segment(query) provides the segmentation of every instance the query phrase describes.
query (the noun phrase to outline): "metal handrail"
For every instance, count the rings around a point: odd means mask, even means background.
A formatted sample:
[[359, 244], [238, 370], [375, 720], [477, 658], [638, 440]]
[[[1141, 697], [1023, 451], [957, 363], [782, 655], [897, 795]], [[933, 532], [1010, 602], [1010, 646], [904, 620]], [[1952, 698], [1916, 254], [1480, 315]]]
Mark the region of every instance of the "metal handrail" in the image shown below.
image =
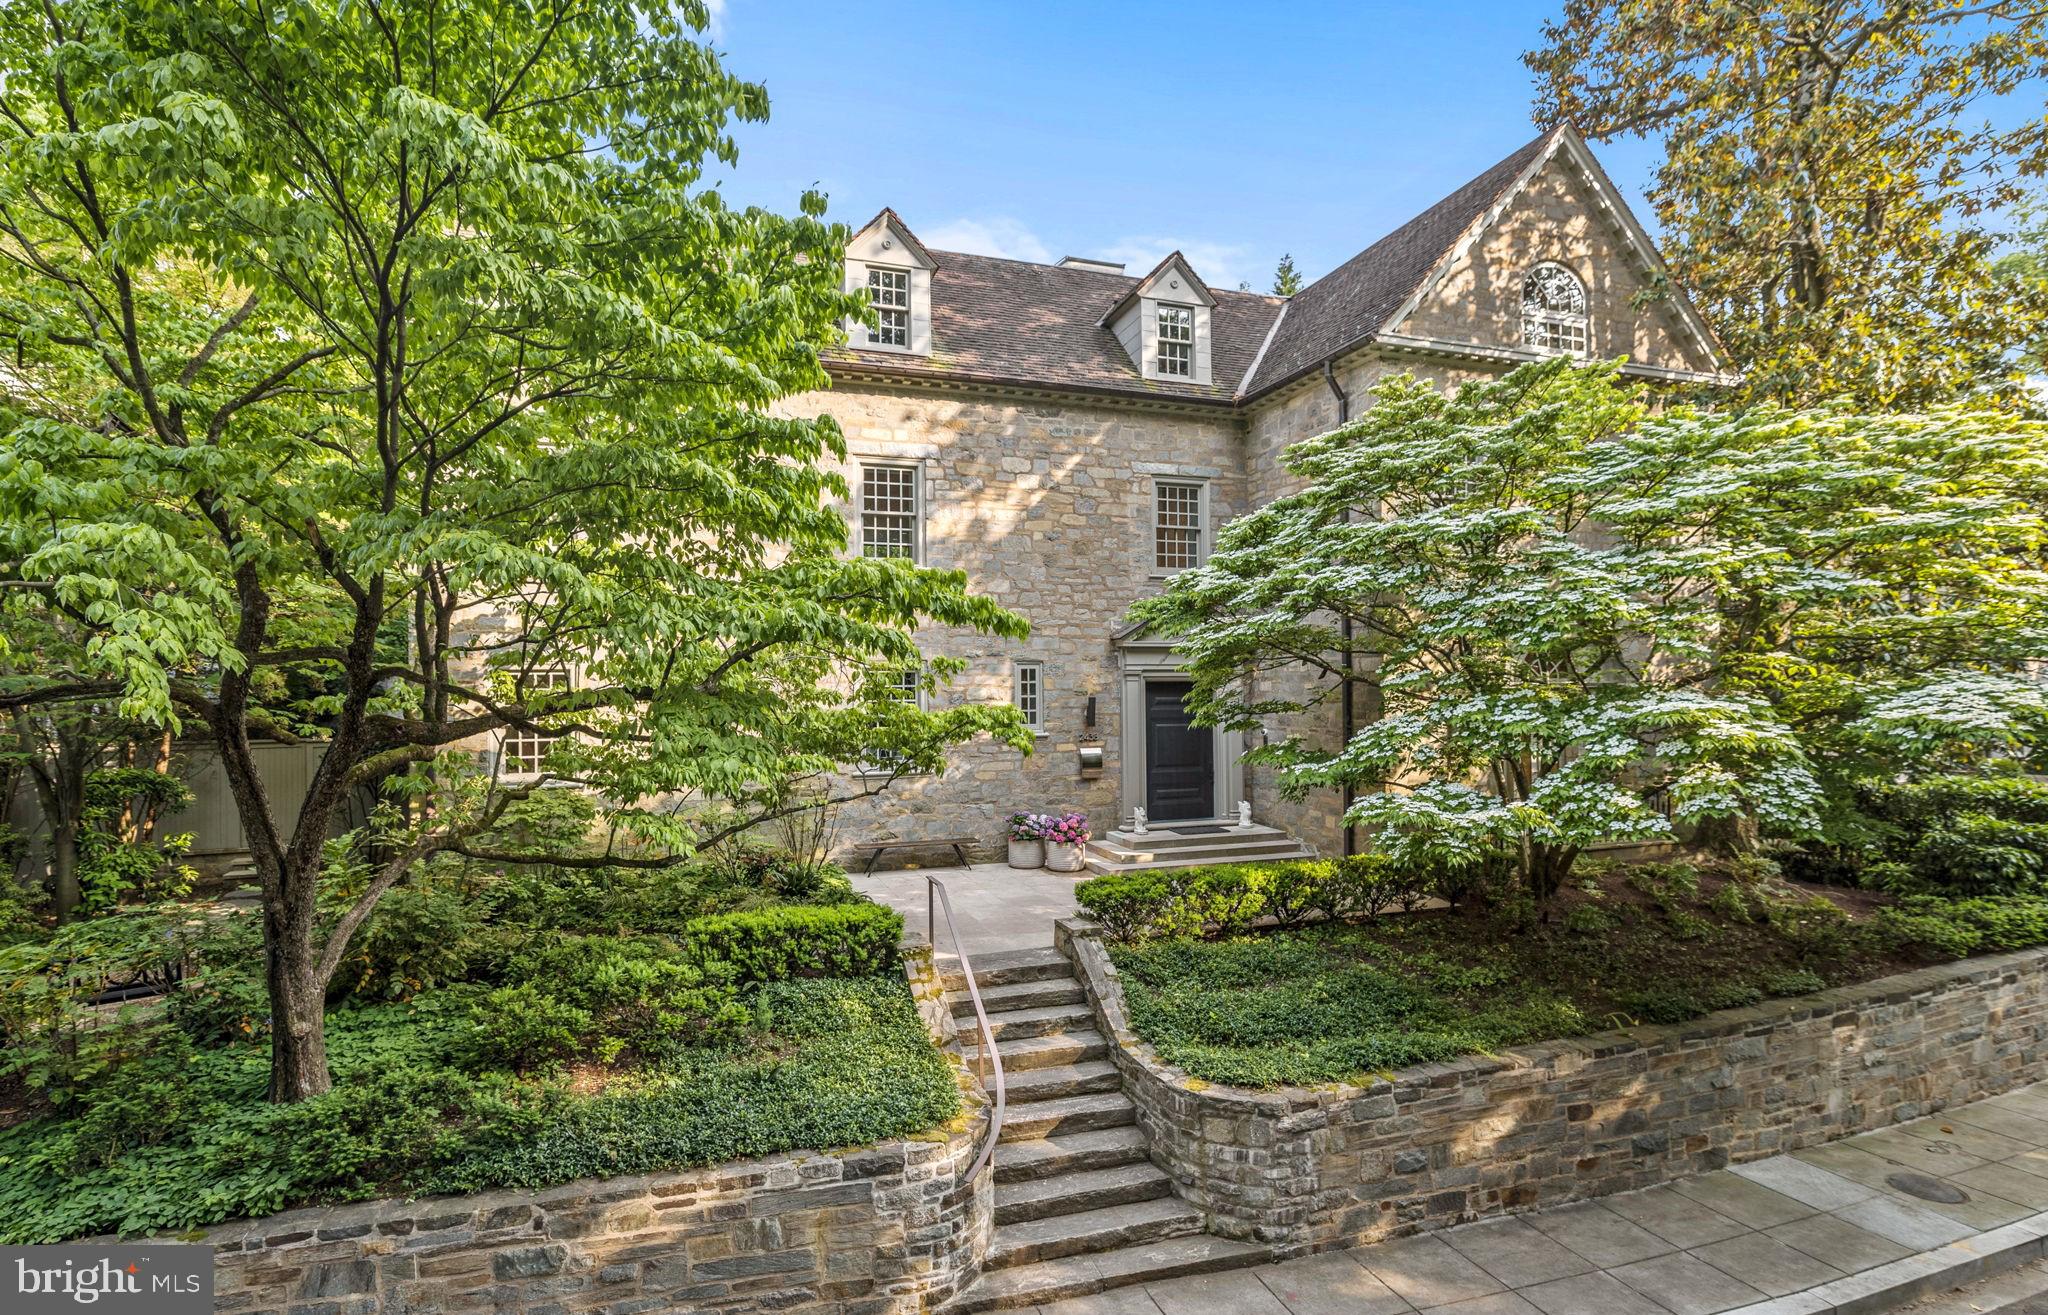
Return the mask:
[[1006, 1105], [1005, 1081], [1001, 1058], [980, 995], [971, 962], [961, 943], [946, 886], [934, 876], [927, 874], [927, 937], [936, 955], [936, 912], [942, 908], [976, 1019], [979, 1032], [977, 1070], [985, 1089], [989, 1089], [989, 1069], [992, 1064], [994, 1105], [988, 1137], [967, 1175], [970, 1183], [991, 1159], [1003, 1128]]

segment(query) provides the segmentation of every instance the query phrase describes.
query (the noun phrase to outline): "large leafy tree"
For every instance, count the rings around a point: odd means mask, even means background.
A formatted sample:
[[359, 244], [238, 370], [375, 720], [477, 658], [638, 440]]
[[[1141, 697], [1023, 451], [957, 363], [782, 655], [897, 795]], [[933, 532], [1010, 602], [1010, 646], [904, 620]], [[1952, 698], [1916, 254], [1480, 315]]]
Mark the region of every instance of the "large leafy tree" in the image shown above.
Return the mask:
[[1740, 415], [1653, 414], [1604, 367], [1573, 367], [1560, 360], [1446, 393], [1404, 376], [1381, 384], [1360, 421], [1289, 449], [1284, 460], [1306, 487], [1228, 526], [1210, 560], [1137, 609], [1136, 616], [1181, 639], [1202, 719], [1268, 732], [1305, 713], [1329, 722], [1348, 685], [1385, 711], [1343, 742], [1286, 734], [1253, 751], [1288, 792], [1348, 785], [1362, 792], [1348, 817], [1387, 852], [1444, 864], [1491, 856], [1514, 863], [1539, 901], [1553, 892], [1582, 847], [1599, 839], [1668, 836], [1660, 798], [1678, 820], [1735, 819], [1798, 835], [1819, 827], [1827, 785], [1884, 754], [1891, 765], [2011, 743], [2037, 729], [2042, 691], [2021, 673], [2048, 640], [2048, 579], [2038, 567], [2045, 526], [2037, 509], [2048, 429], [1974, 413], [1893, 419], [1752, 409]]
[[[12, 706], [115, 696], [130, 717], [203, 728], [217, 744], [262, 885], [275, 1100], [327, 1089], [322, 1006], [329, 979], [379, 897], [424, 857], [444, 850], [514, 861], [669, 863], [728, 832], [830, 796], [840, 763], [934, 767], [948, 744], [980, 731], [1019, 735], [1008, 712], [973, 707], [926, 714], [897, 697], [895, 675], [920, 663], [910, 631], [926, 621], [1019, 634], [1021, 621], [967, 592], [959, 575], [845, 557], [832, 423], [774, 414], [777, 399], [825, 384], [815, 353], [857, 307], [840, 289], [842, 234], [808, 195], [796, 216], [729, 208], [698, 180], [706, 158], [733, 159], [728, 123], [765, 115], [765, 98], [692, 37], [707, 18], [701, 3], [364, 0], [50, 0], [0, 11], [0, 322], [7, 337], [8, 408], [0, 417], [0, 560], [20, 587], [41, 591], [85, 632], [79, 666], [0, 699]], [[617, 853], [495, 853], [481, 840], [516, 797], [555, 780], [582, 783], [604, 799]], [[322, 916], [322, 851], [352, 792], [382, 791], [380, 862], [360, 899]], [[302, 799], [274, 799], [250, 749], [260, 735], [321, 737], [327, 748]], [[458, 771], [507, 730], [557, 735], [536, 778]]]
[[2011, 92], [2039, 104], [2039, 79], [2048, 72], [2048, 7], [2026, 0], [1716, 0], [1680, 5], [1651, 0], [1565, 0], [1561, 16], [1545, 24], [1543, 46], [1525, 57], [1537, 80], [1536, 117], [1544, 123], [1570, 122], [1591, 137], [1661, 137], [1667, 151], [1649, 195], [1665, 227], [1667, 254], [1744, 371], [1747, 397], [1798, 406], [1840, 395], [1868, 408], [1918, 407], [2012, 380], [2014, 352], [2048, 326], [2048, 292], [1994, 274], [1997, 217], [2048, 164], [2048, 126], [2034, 113], [2008, 129], [1992, 125], [1986, 102]]

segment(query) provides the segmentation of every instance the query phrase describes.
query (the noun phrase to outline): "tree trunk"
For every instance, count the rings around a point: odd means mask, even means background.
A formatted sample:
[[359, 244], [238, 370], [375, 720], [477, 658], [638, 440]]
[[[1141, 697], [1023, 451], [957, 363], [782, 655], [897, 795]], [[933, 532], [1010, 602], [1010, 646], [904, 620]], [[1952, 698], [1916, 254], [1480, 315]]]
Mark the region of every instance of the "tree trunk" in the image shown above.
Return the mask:
[[310, 872], [280, 872], [265, 883], [266, 981], [272, 1007], [270, 1100], [287, 1104], [329, 1091], [332, 1084], [326, 1056], [324, 1021], [326, 985], [318, 973], [319, 956], [315, 943], [315, 902], [312, 897], [288, 898], [284, 891], [317, 889], [318, 869]]
[[56, 918], [59, 924], [67, 923], [76, 917], [82, 902], [82, 889], [79, 876], [78, 824], [74, 821], [69, 823], [52, 817], [50, 827], [51, 847], [49, 889]]
[[1703, 818], [1696, 824], [1694, 842], [1701, 851], [1720, 857], [1732, 857], [1756, 853], [1760, 843], [1760, 830], [1754, 817], [1747, 814]]

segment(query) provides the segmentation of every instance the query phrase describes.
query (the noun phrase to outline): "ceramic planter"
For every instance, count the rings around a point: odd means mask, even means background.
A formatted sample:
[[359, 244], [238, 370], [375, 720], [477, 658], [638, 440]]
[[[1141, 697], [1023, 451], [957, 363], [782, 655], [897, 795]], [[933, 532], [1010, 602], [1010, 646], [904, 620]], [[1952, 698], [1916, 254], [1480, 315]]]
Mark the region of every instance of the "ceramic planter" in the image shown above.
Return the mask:
[[1046, 857], [1044, 841], [1037, 839], [1023, 840], [1012, 838], [1008, 842], [1008, 866], [1018, 869], [1036, 869], [1044, 866]]
[[1076, 872], [1082, 870], [1084, 859], [1084, 845], [1047, 842], [1046, 847], [1045, 867], [1049, 870], [1063, 872]]

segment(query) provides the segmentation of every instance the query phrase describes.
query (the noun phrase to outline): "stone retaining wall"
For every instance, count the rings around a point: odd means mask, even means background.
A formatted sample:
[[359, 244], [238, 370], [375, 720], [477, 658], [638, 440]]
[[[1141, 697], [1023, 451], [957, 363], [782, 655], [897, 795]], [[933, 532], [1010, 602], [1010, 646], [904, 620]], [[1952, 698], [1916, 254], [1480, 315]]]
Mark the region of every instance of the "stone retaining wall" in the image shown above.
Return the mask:
[[[220, 1226], [195, 1239], [215, 1246], [216, 1311], [290, 1315], [436, 1315], [499, 1311], [508, 1315], [637, 1315], [641, 1312], [830, 1312], [834, 1315], [908, 1315], [932, 1308], [973, 1281], [992, 1228], [993, 1174], [985, 1169], [972, 1183], [965, 1178], [988, 1123], [974, 1089], [970, 1117], [948, 1132], [839, 1153], [797, 1152], [685, 1172], [573, 1183], [544, 1190], [308, 1209]], [[907, 974], [929, 1024], [951, 1032], [928, 950], [907, 950]]]
[[1646, 1026], [1402, 1070], [1370, 1085], [1260, 1092], [1207, 1084], [1169, 1066], [1131, 1032], [1114, 968], [1088, 924], [1073, 919], [1058, 924], [1058, 945], [1075, 964], [1160, 1166], [1172, 1175], [1185, 1197], [1210, 1213], [1210, 1232], [1273, 1244], [1286, 1254], [1316, 1250], [1637, 1188], [1893, 1124], [2048, 1076], [2048, 948], [1960, 962], [1667, 1026]]

